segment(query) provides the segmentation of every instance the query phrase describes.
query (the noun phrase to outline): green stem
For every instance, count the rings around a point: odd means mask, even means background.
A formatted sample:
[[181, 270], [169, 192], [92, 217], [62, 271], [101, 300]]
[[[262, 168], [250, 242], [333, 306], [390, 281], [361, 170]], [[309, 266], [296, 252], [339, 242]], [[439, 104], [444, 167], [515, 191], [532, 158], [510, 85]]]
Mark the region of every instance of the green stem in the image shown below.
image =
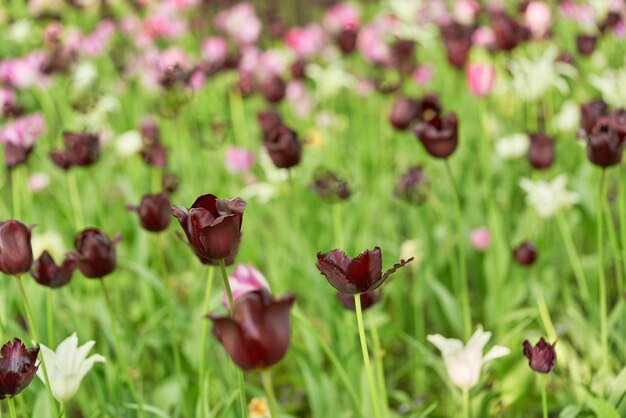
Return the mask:
[[334, 234], [335, 240], [335, 244], [337, 248], [343, 249], [344, 245], [343, 229], [340, 203], [332, 203], [333, 220]]
[[364, 364], [366, 371], [374, 412], [374, 414], [377, 418], [381, 418], [380, 406], [377, 392], [369, 356], [362, 315], [361, 301], [359, 294], [355, 294], [354, 297], [358, 328]]
[[543, 418], [548, 418], [547, 394], [547, 376], [541, 376], [541, 390], [542, 402]]
[[463, 417], [466, 418], [470, 418], [471, 415], [470, 410], [470, 402], [469, 389], [463, 389], [462, 393], [462, 397], [463, 407], [462, 405], [463, 411]]
[[226, 270], [224, 259], [220, 259], [219, 264], [220, 262], [220, 268], [222, 276], [223, 282], [229, 303], [229, 312], [231, 317], [233, 316], [234, 308], [234, 302], [232, 293], [228, 277]]
[[[622, 163], [620, 167], [620, 197], [618, 203], [620, 223], [620, 231], [622, 255], [622, 264], [626, 271], [626, 179], [626, 163]], [[624, 288], [626, 284], [626, 272], [625, 270], [624, 282], [618, 283], [619, 295], [623, 294]]]
[[370, 327], [374, 348], [375, 355], [374, 359], [376, 370], [376, 377], [379, 385], [378, 389], [382, 399], [382, 403], [381, 407], [383, 416], [387, 416], [388, 406], [388, 398], [384, 370], [383, 357], [383, 353], [380, 341], [378, 330], [375, 324]]
[[[201, 334], [201, 342], [199, 370], [199, 390], [198, 403], [201, 403], [201, 416], [207, 416], [208, 411], [207, 409], [208, 405], [204, 400], [204, 386], [206, 378], [206, 369], [205, 365], [206, 357], [206, 346], [209, 321], [205, 320], [204, 319]], [[203, 315], [210, 310], [210, 302], [212, 291], [215, 274], [215, 269], [210, 267], [208, 270], [207, 284], [206, 286], [203, 307]]]
[[279, 418], [278, 411], [278, 406], [272, 383], [272, 376], [270, 370], [265, 370], [261, 372], [262, 381], [264, 389], [267, 395], [271, 418]]
[[46, 311], [47, 326], [48, 346], [53, 348], [54, 344], [54, 329], [53, 324], [54, 326], [53, 315], [53, 289], [49, 287], [46, 291]]
[[607, 316], [607, 301], [606, 280], [604, 270], [603, 239], [602, 241], [603, 217], [603, 199], [605, 199], [605, 193], [606, 171], [603, 167], [601, 174], [598, 195], [597, 223], [598, 269], [599, 298], [600, 318], [600, 328], [602, 352], [602, 369], [606, 371], [608, 364], [608, 339]]
[[105, 300], [111, 324], [111, 328], [114, 340], [115, 347], [118, 359], [123, 370], [123, 372], [132, 395], [136, 402], [139, 408], [140, 417], [145, 417], [145, 413], [142, 400], [139, 395], [128, 369], [126, 362], [126, 356], [122, 349], [119, 339], [115, 317], [113, 312], [113, 308], [110, 296], [108, 292], [103, 278], [99, 279]]
[[466, 339], [469, 339], [472, 333], [472, 323], [470, 307], [470, 301], [468, 280], [467, 273], [467, 266], [465, 260], [464, 238], [463, 233], [461, 207], [461, 197], [452, 172], [448, 159], [445, 159], [445, 166], [449, 179], [454, 191], [455, 199], [455, 213], [458, 238], [458, 267], [459, 275], [457, 284], [459, 293], [460, 303], [462, 308], [464, 329]]
[[581, 299], [584, 301], [590, 301], [590, 295], [588, 286], [580, 258], [576, 249], [569, 227], [568, 227], [561, 211], [559, 211], [556, 216], [558, 227], [563, 240], [568, 257], [576, 279]]
[[537, 280], [535, 271], [533, 271], [532, 276], [532, 284], [534, 289], [535, 297], [539, 313], [541, 320], [550, 340], [555, 341], [557, 338], [557, 334], [549, 313], [541, 287]]
[[20, 191], [18, 186], [18, 182], [16, 170], [14, 169], [9, 170], [10, 176], [12, 197], [13, 211], [13, 219], [20, 219], [22, 215], [21, 210], [21, 204]]
[[7, 399], [10, 415], [11, 418], [17, 418], [13, 397], [8, 397]]
[[67, 173], [67, 179], [71, 205], [73, 210], [75, 225], [76, 230], [80, 231], [85, 225], [83, 212], [81, 204], [79, 190], [75, 170], [70, 169]]

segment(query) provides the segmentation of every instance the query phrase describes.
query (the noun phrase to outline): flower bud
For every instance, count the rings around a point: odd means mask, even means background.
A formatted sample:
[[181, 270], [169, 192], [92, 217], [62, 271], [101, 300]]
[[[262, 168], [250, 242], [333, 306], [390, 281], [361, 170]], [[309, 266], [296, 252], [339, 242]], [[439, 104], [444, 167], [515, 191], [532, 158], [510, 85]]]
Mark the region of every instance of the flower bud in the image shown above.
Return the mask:
[[547, 374], [553, 369], [556, 363], [556, 353], [555, 349], [556, 341], [551, 345], [546, 342], [542, 336], [534, 347], [530, 344], [528, 340], [525, 340], [523, 344], [523, 353], [528, 359], [530, 368], [539, 373]]
[[31, 242], [31, 233], [30, 228], [16, 220], [0, 221], [0, 271], [8, 275], [19, 275], [29, 271], [33, 260], [33, 256]]
[[553, 164], [555, 157], [555, 147], [554, 140], [543, 133], [538, 133], [530, 135], [530, 146], [528, 152], [528, 160], [532, 167], [539, 170], [547, 169]]
[[513, 251], [513, 255], [517, 262], [522, 266], [528, 267], [534, 264], [538, 256], [537, 250], [532, 242], [526, 241], [517, 246]]

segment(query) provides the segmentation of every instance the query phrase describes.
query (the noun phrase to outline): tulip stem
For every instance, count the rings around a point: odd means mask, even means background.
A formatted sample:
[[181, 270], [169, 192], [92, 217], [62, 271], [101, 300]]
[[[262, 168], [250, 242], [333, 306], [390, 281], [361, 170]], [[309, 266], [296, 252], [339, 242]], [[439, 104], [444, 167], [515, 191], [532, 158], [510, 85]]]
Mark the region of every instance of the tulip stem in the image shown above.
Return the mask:
[[574, 244], [570, 229], [568, 227], [561, 211], [559, 211], [556, 216], [557, 224], [565, 246], [566, 251], [578, 285], [580, 296], [583, 301], [589, 301], [590, 296], [588, 287], [581, 261]]
[[[199, 367], [199, 393], [198, 400], [201, 404], [201, 412], [200, 416], [207, 416], [207, 404], [204, 400], [204, 386], [206, 378], [205, 374], [206, 342], [209, 322], [205, 319], [203, 322], [201, 338], [200, 360]], [[210, 307], [210, 302], [212, 291], [215, 274], [215, 268], [209, 267], [203, 307], [203, 315], [209, 311]]]
[[48, 346], [53, 348], [54, 344], [54, 333], [53, 324], [54, 322], [52, 318], [53, 316], [52, 312], [53, 300], [53, 288], [46, 288], [46, 307], [47, 313], [46, 311], [48, 342]]
[[540, 317], [543, 323], [544, 328], [547, 333], [549, 338], [554, 342], [557, 338], [557, 334], [549, 313], [549, 311], [540, 285], [537, 280], [536, 273], [533, 269], [532, 276], [532, 285], [534, 289], [535, 297]]
[[13, 397], [9, 396], [7, 399], [10, 416], [12, 418], [17, 418]]
[[[223, 281], [229, 302], [230, 307], [229, 312], [231, 318], [233, 317], [234, 309], [234, 302], [232, 293], [225, 265], [224, 259], [220, 259], [219, 262]], [[237, 377], [239, 389], [241, 413], [243, 417], [247, 417], [247, 405], [245, 388], [245, 384], [244, 380], [243, 373], [239, 368], [236, 368]]]
[[463, 403], [463, 417], [466, 418], [470, 418], [471, 414], [470, 413], [470, 402], [469, 389], [463, 389], [462, 393]]
[[542, 402], [543, 418], [548, 418], [547, 394], [547, 376], [540, 376], [541, 380], [541, 390]]
[[267, 396], [269, 405], [270, 413], [271, 418], [279, 418], [278, 411], [278, 407], [276, 398], [272, 382], [272, 376], [270, 370], [264, 370], [261, 374], [263, 386]]
[[445, 159], [445, 166], [450, 182], [453, 187], [455, 199], [455, 212], [458, 240], [458, 265], [459, 277], [458, 288], [463, 315], [463, 322], [466, 339], [470, 337], [472, 332], [472, 323], [470, 307], [470, 299], [467, 274], [467, 266], [465, 260], [464, 240], [462, 219], [461, 210], [461, 197], [452, 172], [448, 159]]
[[371, 334], [373, 342], [375, 355], [374, 357], [374, 361], [376, 369], [376, 376], [379, 387], [378, 389], [382, 399], [381, 406], [381, 411], [384, 417], [387, 415], [388, 407], [388, 398], [384, 371], [383, 356], [383, 352], [381, 346], [378, 328], [375, 324], [371, 326]]
[[75, 227], [77, 230], [81, 230], [84, 226], [84, 217], [80, 199], [78, 184], [75, 172], [70, 169], [67, 174], [68, 187], [70, 195], [70, 199], [74, 215]]
[[344, 248], [343, 227], [341, 219], [342, 219], [341, 214], [341, 208], [338, 202], [332, 205], [333, 217], [333, 222], [336, 248]]
[[374, 412], [374, 413], [377, 418], [381, 418], [380, 405], [377, 392], [369, 356], [363, 321], [360, 294], [355, 294], [354, 297], [358, 328], [364, 364], [366, 371]]
[[123, 372], [132, 395], [138, 405], [140, 416], [144, 418], [145, 414], [142, 400], [139, 395], [129, 371], [126, 361], [126, 357], [122, 350], [117, 331], [117, 327], [113, 309], [112, 303], [103, 278], [99, 279], [107, 308], [111, 324], [111, 330], [113, 335], [116, 352], [118, 359], [123, 370]]
[[602, 370], [606, 371], [608, 364], [608, 340], [607, 317], [607, 303], [606, 280], [604, 272], [604, 267], [603, 244], [602, 238], [603, 220], [603, 201], [605, 197], [606, 169], [602, 168], [600, 179], [598, 196], [597, 223], [598, 269], [599, 299], [600, 317], [600, 327], [602, 350]]
[[9, 170], [10, 178], [10, 183], [12, 195], [13, 215], [14, 219], [21, 219], [21, 204], [20, 193], [18, 189], [18, 182], [17, 175], [14, 168]]
[[[620, 190], [619, 195], [618, 204], [620, 223], [620, 232], [622, 247], [622, 260], [626, 268], [626, 181], [624, 180], [626, 177], [626, 164], [621, 164], [620, 171]], [[623, 294], [624, 287], [626, 283], [624, 281], [618, 285], [619, 294]]]

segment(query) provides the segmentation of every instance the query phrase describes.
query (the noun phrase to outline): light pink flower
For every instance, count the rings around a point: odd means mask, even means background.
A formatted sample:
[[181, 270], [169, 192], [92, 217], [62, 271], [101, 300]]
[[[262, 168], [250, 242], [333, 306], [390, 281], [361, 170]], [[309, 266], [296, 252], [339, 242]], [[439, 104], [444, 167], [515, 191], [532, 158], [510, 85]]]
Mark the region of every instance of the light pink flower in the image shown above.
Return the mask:
[[11, 106], [15, 104], [15, 100], [16, 96], [14, 90], [4, 87], [0, 87], [0, 114], [6, 106]]
[[373, 92], [375, 91], [375, 86], [370, 80], [362, 78], [364, 79], [359, 79], [356, 86], [355, 92], [357, 96], [364, 97], [368, 96]]
[[434, 71], [432, 66], [424, 64], [415, 68], [412, 73], [412, 78], [415, 83], [421, 86], [426, 85], [430, 83], [434, 74]]
[[476, 250], [481, 252], [486, 250], [490, 246], [491, 242], [491, 235], [489, 229], [485, 227], [481, 227], [474, 229], [471, 233], [471, 242], [473, 246]]
[[311, 24], [305, 27], [295, 27], [288, 30], [285, 36], [285, 43], [289, 48], [293, 50], [298, 57], [306, 59], [311, 57], [320, 51], [324, 45], [324, 35], [322, 29], [316, 24]]
[[42, 113], [35, 113], [30, 115], [24, 116], [17, 119], [12, 123], [4, 125], [3, 129], [0, 132], [0, 142], [5, 144], [9, 143], [24, 148], [30, 147], [42, 136], [45, 129], [45, 120]]
[[143, 32], [152, 39], [160, 38], [165, 39], [172, 40], [180, 38], [186, 32], [187, 28], [186, 21], [179, 17], [173, 7], [172, 7], [165, 4], [158, 8], [150, 15], [146, 18], [143, 24]]
[[376, 65], [387, 66], [392, 65], [393, 61], [391, 46], [387, 43], [387, 39], [391, 32], [397, 25], [397, 18], [391, 14], [378, 17], [360, 30], [357, 39], [357, 46], [366, 61]]
[[206, 76], [203, 71], [199, 70], [195, 70], [191, 75], [189, 79], [189, 86], [194, 92], [199, 90], [205, 85], [206, 81]]
[[614, 36], [618, 39], [623, 39], [626, 35], [626, 25], [622, 19], [613, 29], [613, 32]]
[[539, 1], [531, 1], [527, 6], [524, 16], [524, 21], [526, 25], [530, 30], [534, 38], [542, 38], [546, 33], [550, 27], [552, 18], [552, 13], [550, 8], [546, 3]]
[[264, 80], [270, 77], [278, 76], [284, 73], [289, 64], [286, 55], [274, 49], [268, 49], [259, 55], [259, 60], [255, 72], [258, 80]]
[[211, 64], [222, 64], [226, 58], [228, 51], [228, 45], [225, 39], [221, 37], [216, 36], [212, 36], [203, 40], [202, 45], [202, 58]]
[[[247, 293], [264, 288], [269, 290], [269, 284], [263, 274], [259, 271], [250, 263], [248, 264], [238, 264], [233, 272], [228, 278], [231, 289], [233, 300], [237, 300], [238, 298]], [[228, 310], [230, 306], [226, 292], [223, 297], [222, 302]]]
[[304, 82], [300, 80], [292, 80], [287, 84], [285, 97], [292, 107], [296, 115], [301, 118], [305, 117], [310, 114], [313, 107], [312, 101], [308, 93]]
[[115, 31], [115, 26], [113, 22], [109, 20], [103, 20], [91, 34], [82, 39], [79, 48], [80, 52], [88, 56], [94, 57], [102, 55], [106, 51], [111, 37]]
[[570, 0], [563, 0], [559, 5], [559, 9], [561, 14], [565, 17], [576, 21], [584, 26], [590, 27], [594, 24], [595, 18], [595, 13], [593, 9], [590, 5], [586, 4], [581, 4], [575, 3]]
[[28, 186], [31, 192], [38, 192], [45, 189], [49, 186], [50, 180], [48, 174], [41, 172], [36, 172], [31, 175], [28, 180]]
[[0, 62], [0, 82], [3, 82], [18, 89], [27, 88], [36, 84], [42, 84], [46, 79], [41, 69], [46, 59], [46, 54], [42, 51], [34, 51], [27, 55], [20, 57], [8, 59]]
[[473, 0], [456, 0], [453, 15], [456, 21], [465, 25], [469, 25], [473, 23], [477, 14], [480, 10], [480, 5], [477, 1]]
[[199, 4], [199, 0], [169, 0], [169, 4], [176, 10], [179, 11], [183, 11], [191, 8]]
[[242, 148], [234, 147], [230, 146], [226, 151], [225, 160], [226, 167], [230, 172], [239, 173], [243, 173], [249, 171], [253, 165], [255, 161], [254, 153], [249, 150]]
[[61, 42], [61, 38], [63, 31], [63, 27], [61, 23], [56, 21], [51, 23], [45, 28], [43, 37], [45, 42], [47, 46], [53, 47], [57, 46]]
[[241, 53], [241, 57], [239, 61], [238, 70], [244, 73], [250, 73], [254, 74], [258, 67], [261, 59], [262, 53], [256, 46], [247, 46], [242, 49]]
[[215, 18], [215, 25], [218, 29], [227, 33], [239, 44], [244, 45], [248, 45], [256, 43], [260, 35], [262, 29], [262, 25], [256, 14], [254, 6], [249, 3], [239, 3], [230, 9], [221, 11]]
[[495, 34], [493, 30], [489, 27], [481, 26], [474, 31], [472, 35], [472, 43], [477, 46], [485, 48], [491, 48], [495, 43]]
[[328, 9], [324, 15], [323, 20], [324, 27], [330, 34], [337, 34], [343, 30], [346, 29], [358, 28], [360, 24], [360, 11], [354, 4], [348, 3], [337, 3]]
[[471, 92], [477, 96], [485, 96], [489, 95], [493, 88], [496, 72], [495, 67], [489, 64], [469, 64], [466, 68], [466, 72], [467, 82]]

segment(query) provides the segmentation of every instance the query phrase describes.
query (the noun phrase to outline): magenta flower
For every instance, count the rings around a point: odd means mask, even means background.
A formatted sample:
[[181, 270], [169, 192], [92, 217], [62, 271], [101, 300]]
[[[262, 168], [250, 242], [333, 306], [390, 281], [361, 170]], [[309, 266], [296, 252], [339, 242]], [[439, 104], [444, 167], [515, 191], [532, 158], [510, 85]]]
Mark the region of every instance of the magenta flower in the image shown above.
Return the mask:
[[434, 74], [434, 70], [432, 66], [425, 64], [421, 65], [414, 69], [411, 75], [413, 80], [416, 84], [420, 86], [424, 86], [430, 83], [432, 79]]
[[486, 250], [490, 246], [491, 242], [491, 235], [489, 229], [485, 227], [481, 227], [474, 229], [471, 233], [471, 242], [473, 246], [476, 250], [481, 252]]
[[103, 55], [106, 51], [108, 47], [110, 39], [115, 32], [115, 24], [110, 20], [102, 20], [91, 34], [83, 38], [80, 43], [80, 52], [85, 55], [95, 57]]
[[481, 26], [474, 31], [471, 39], [473, 45], [479, 46], [487, 49], [492, 48], [495, 44], [495, 34], [492, 28], [484, 26]]
[[[267, 280], [260, 271], [255, 268], [251, 263], [247, 264], [238, 264], [235, 268], [233, 272], [229, 277], [229, 282], [231, 289], [234, 302], [235, 301], [244, 294], [260, 289], [264, 289], [271, 290]], [[222, 301], [223, 305], [229, 310], [230, 306], [228, 298], [225, 292]]]
[[255, 161], [254, 153], [246, 149], [230, 146], [226, 151], [225, 160], [226, 168], [230, 171], [234, 173], [243, 173], [249, 171], [253, 165]]
[[260, 35], [262, 28], [261, 22], [257, 16], [254, 6], [249, 3], [239, 3], [229, 9], [221, 11], [215, 18], [215, 26], [220, 30], [228, 34], [240, 45], [250, 45], [256, 43]]
[[42, 51], [35, 51], [27, 55], [20, 57], [7, 59], [0, 62], [0, 81], [10, 86], [20, 89], [29, 87], [36, 84], [40, 84], [45, 81], [45, 77], [41, 70], [46, 60], [46, 54]]
[[469, 64], [466, 68], [466, 73], [468, 85], [473, 95], [480, 96], [486, 96], [490, 94], [493, 88], [496, 74], [495, 67], [489, 64]]
[[316, 24], [311, 24], [305, 27], [295, 27], [288, 30], [285, 36], [285, 44], [300, 58], [307, 59], [318, 53], [324, 47], [324, 35], [322, 29]]
[[362, 28], [359, 32], [357, 40], [357, 47], [365, 60], [372, 64], [379, 66], [388, 67], [393, 64], [393, 52], [391, 47], [387, 42], [387, 38], [393, 28], [397, 26], [397, 19], [392, 15], [385, 15], [377, 18]]
[[225, 39], [221, 37], [216, 36], [212, 36], [203, 40], [202, 45], [202, 58], [210, 64], [221, 65], [225, 60], [227, 56], [228, 52], [228, 45]]
[[348, 3], [337, 3], [329, 8], [324, 15], [323, 20], [324, 28], [331, 34], [336, 35], [347, 29], [358, 29], [360, 22], [360, 11], [354, 4]]
[[534, 347], [527, 339], [523, 343], [523, 354], [528, 358], [531, 369], [539, 373], [547, 374], [553, 369], [556, 363], [556, 353], [555, 349], [556, 341], [552, 344], [548, 344], [542, 336]]
[[10, 144], [22, 147], [32, 147], [36, 141], [43, 135], [45, 128], [45, 120], [42, 114], [39, 112], [16, 119], [13, 123], [7, 124], [0, 131], [0, 142], [6, 144], [10, 143]]
[[154, 12], [145, 19], [143, 26], [143, 33], [148, 36], [149, 39], [155, 39], [159, 38], [171, 40], [178, 39], [187, 32], [187, 25], [185, 21], [177, 15], [173, 7], [164, 2], [159, 4], [159, 6]]

